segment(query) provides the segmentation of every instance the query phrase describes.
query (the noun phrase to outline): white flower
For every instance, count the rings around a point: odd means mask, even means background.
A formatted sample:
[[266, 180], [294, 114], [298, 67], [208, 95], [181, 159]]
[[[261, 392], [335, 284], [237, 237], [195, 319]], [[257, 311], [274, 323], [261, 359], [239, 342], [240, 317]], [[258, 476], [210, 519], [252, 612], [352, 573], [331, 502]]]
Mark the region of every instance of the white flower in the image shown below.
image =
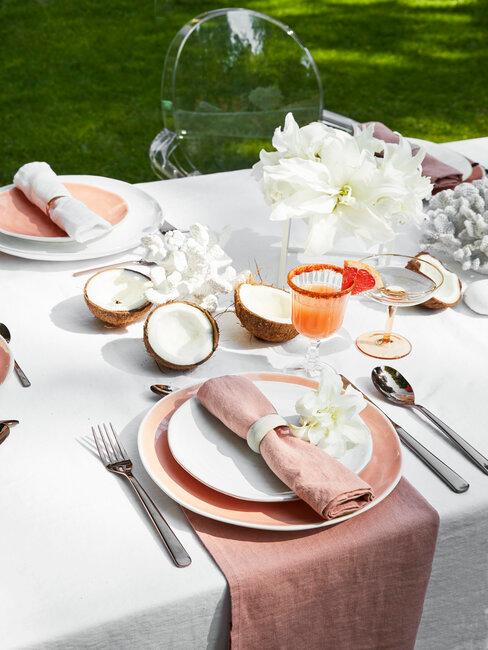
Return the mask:
[[[430, 196], [432, 187], [428, 179], [421, 176], [421, 163], [424, 153], [420, 150], [413, 156], [409, 144], [400, 137], [400, 144], [386, 144], [373, 137], [373, 125], [353, 135], [315, 122], [300, 129], [290, 112], [286, 117], [284, 130], [276, 129], [273, 139], [274, 152], [261, 151], [260, 160], [254, 167], [254, 173], [261, 182], [265, 198], [272, 206], [270, 218], [276, 220], [299, 218], [308, 219], [310, 230], [306, 250], [307, 254], [322, 254], [331, 248], [338, 230], [356, 235], [366, 241], [385, 242], [393, 238], [399, 224], [418, 219], [422, 212], [422, 200]], [[384, 152], [382, 157], [375, 155]]]
[[272, 140], [272, 144], [276, 151], [270, 152], [262, 150], [260, 154], [260, 161], [254, 165], [253, 170], [256, 177], [260, 179], [263, 174], [264, 167], [277, 164], [282, 159], [297, 157], [303, 159], [316, 160], [319, 158], [324, 139], [327, 133], [327, 127], [323, 124], [318, 122], [314, 122], [300, 129], [293, 116], [292, 113], [287, 113], [285, 120], [285, 124], [283, 130], [279, 127], [275, 130], [274, 135]]
[[151, 268], [151, 282], [146, 291], [146, 298], [156, 304], [163, 304], [170, 300], [184, 299], [196, 303], [213, 312], [218, 308], [218, 294], [232, 292], [237, 276], [236, 270], [231, 266], [232, 261], [218, 243], [217, 237], [201, 224], [195, 223], [190, 228], [188, 233], [174, 230], [162, 235], [158, 233], [144, 237], [141, 242], [145, 248], [143, 257], [147, 261], [156, 262], [157, 266]]
[[296, 410], [300, 418], [300, 426], [289, 426], [294, 436], [314, 444], [336, 458], [341, 458], [346, 451], [364, 442], [368, 434], [368, 428], [359, 415], [366, 405], [364, 398], [361, 394], [350, 386], [344, 392], [341, 377], [331, 368], [325, 368], [322, 372], [318, 389], [309, 391], [302, 396], [296, 403]]

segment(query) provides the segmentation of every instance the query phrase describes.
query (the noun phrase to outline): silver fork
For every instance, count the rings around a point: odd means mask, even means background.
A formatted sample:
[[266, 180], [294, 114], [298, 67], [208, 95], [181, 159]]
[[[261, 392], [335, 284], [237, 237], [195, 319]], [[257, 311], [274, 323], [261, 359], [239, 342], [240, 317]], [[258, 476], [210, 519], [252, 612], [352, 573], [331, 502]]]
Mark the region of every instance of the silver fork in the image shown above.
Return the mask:
[[114, 426], [110, 422], [108, 428], [106, 424], [91, 428], [94, 440], [101, 460], [108, 470], [127, 479], [143, 506], [152, 523], [176, 565], [180, 567], [186, 567], [191, 563], [191, 559], [179, 540], [174, 533], [157, 507], [142, 486], [132, 474], [132, 462], [115, 432]]

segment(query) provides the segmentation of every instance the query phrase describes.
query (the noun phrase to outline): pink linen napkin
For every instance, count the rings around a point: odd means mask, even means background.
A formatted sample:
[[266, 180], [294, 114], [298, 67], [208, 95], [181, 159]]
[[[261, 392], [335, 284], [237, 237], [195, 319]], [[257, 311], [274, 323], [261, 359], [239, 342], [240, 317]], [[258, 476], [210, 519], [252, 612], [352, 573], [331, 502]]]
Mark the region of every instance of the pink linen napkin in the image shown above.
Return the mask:
[[[434, 187], [433, 194], [446, 189], [452, 189], [463, 182], [462, 175], [458, 170], [444, 163], [428, 153], [427, 152], [422, 163], [422, 171], [424, 176], [430, 177]], [[374, 136], [379, 139], [389, 143], [398, 143], [399, 136], [381, 122], [373, 122], [374, 126]], [[482, 167], [478, 164], [472, 162], [472, 172], [469, 178], [464, 182], [470, 182], [482, 178], [484, 174]], [[366, 126], [372, 123], [365, 123]]]
[[[317, 447], [292, 436], [287, 426], [281, 426], [269, 431], [261, 441], [260, 452], [270, 469], [298, 496], [326, 519], [336, 518], [354, 512], [373, 499], [373, 494], [370, 486], [338, 461]], [[211, 379], [205, 382], [197, 392], [197, 398], [206, 409], [225, 424], [233, 432], [245, 439], [249, 428], [263, 416], [276, 413], [275, 408], [257, 387], [246, 377], [229, 375]]]
[[256, 530], [226, 524], [185, 511], [187, 517], [203, 543], [223, 572], [229, 585], [231, 601], [230, 641], [233, 650], [294, 650], [413, 650], [432, 564], [439, 523], [438, 514], [406, 480], [402, 479], [393, 492], [377, 506], [345, 522], [319, 530], [290, 533]]

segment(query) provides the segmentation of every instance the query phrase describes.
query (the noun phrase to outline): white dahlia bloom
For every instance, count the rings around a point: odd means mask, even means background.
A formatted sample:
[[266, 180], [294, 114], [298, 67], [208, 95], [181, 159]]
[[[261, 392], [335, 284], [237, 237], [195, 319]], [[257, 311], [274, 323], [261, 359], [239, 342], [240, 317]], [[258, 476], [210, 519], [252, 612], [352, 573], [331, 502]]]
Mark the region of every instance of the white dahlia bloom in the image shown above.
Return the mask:
[[399, 144], [387, 144], [373, 137], [373, 125], [352, 135], [316, 122], [300, 128], [290, 112], [286, 117], [284, 129], [277, 128], [272, 141], [274, 152], [261, 151], [260, 160], [254, 167], [254, 174], [260, 180], [265, 198], [272, 205], [270, 220], [307, 219], [310, 227], [306, 250], [307, 254], [322, 254], [331, 249], [338, 231], [355, 235], [368, 242], [383, 243], [394, 238], [398, 225], [421, 218], [422, 200], [431, 196], [432, 185], [429, 180], [421, 175], [421, 163], [425, 153], [420, 150], [413, 156], [409, 143], [401, 138]]

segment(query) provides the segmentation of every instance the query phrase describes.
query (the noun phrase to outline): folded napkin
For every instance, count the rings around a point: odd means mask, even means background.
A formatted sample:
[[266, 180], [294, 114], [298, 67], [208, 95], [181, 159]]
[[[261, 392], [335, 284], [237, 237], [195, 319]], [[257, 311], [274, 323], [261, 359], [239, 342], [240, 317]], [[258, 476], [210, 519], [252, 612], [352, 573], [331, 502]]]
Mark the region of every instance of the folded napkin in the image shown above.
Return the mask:
[[[260, 444], [259, 451], [270, 468], [293, 492], [327, 520], [349, 514], [357, 510], [373, 499], [372, 489], [369, 485], [335, 459], [314, 445], [294, 437], [286, 426], [279, 426], [266, 433]], [[210, 379], [201, 386], [196, 397], [204, 407], [235, 433], [245, 439], [251, 426], [265, 416], [276, 414], [275, 408], [257, 387], [246, 377], [229, 375]]]
[[[456, 169], [444, 163], [426, 152], [422, 165], [422, 171], [424, 176], [430, 177], [434, 187], [433, 194], [446, 189], [451, 189], [455, 187], [463, 181], [462, 174]], [[389, 143], [399, 143], [399, 136], [381, 122], [374, 122], [374, 136], [379, 139]], [[477, 163], [470, 161], [472, 165], [472, 172], [469, 178], [464, 182], [470, 182], [482, 178], [484, 174], [482, 167]], [[366, 123], [366, 126], [372, 123]]]
[[78, 242], [83, 243], [102, 235], [111, 229], [111, 224], [90, 209], [82, 202], [72, 196], [49, 165], [45, 162], [31, 162], [22, 166], [14, 176], [13, 183], [26, 197], [72, 238]]

